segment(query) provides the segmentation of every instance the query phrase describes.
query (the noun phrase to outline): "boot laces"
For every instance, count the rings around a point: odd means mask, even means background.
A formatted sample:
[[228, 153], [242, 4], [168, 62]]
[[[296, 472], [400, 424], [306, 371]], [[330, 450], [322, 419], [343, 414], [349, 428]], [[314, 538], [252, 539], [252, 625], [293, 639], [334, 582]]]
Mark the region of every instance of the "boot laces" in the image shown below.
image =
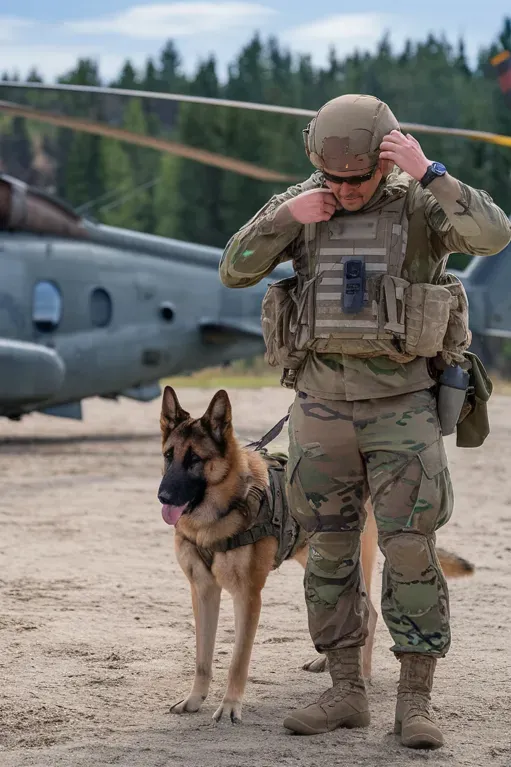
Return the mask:
[[347, 697], [354, 692], [361, 692], [363, 691], [360, 685], [350, 680], [346, 679], [347, 680], [341, 680], [322, 694], [319, 699], [319, 703], [332, 707], [341, 702]]
[[411, 718], [417, 716], [433, 721], [430, 708], [430, 700], [427, 694], [416, 691], [402, 694], [400, 697], [403, 702], [407, 704], [407, 718]]

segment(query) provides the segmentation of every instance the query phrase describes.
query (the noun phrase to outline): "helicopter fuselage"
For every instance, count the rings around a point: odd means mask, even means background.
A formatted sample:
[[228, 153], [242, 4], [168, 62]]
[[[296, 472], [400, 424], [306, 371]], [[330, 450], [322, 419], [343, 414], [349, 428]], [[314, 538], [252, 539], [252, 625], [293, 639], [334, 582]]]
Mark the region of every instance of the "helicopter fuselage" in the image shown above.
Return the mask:
[[0, 233], [0, 339], [0, 365], [3, 371], [0, 387], [0, 415], [15, 417], [32, 410], [49, 410], [93, 396], [115, 397], [123, 395], [145, 400], [159, 395], [159, 379], [261, 354], [264, 349], [260, 325], [260, 305], [269, 280], [239, 292], [222, 286], [217, 271], [222, 250], [108, 227], [90, 225], [90, 239], [79, 240], [20, 232]]

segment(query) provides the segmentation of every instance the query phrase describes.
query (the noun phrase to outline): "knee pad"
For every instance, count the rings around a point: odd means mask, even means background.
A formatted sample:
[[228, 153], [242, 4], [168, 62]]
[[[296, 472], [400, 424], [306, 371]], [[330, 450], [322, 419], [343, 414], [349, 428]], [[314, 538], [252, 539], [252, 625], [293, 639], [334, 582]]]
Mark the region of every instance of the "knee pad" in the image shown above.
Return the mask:
[[315, 603], [321, 604], [325, 607], [335, 607], [340, 597], [353, 591], [357, 587], [359, 576], [360, 534], [351, 532], [341, 533], [322, 532], [313, 534], [309, 540], [309, 553], [304, 575], [305, 594], [307, 603], [311, 604]]
[[380, 537], [380, 546], [385, 558], [386, 568], [386, 589], [388, 594], [402, 613], [411, 617], [418, 617], [427, 613], [438, 604], [440, 591], [446, 591], [445, 581], [435, 551], [432, 537], [413, 531], [387, 534]]
[[352, 569], [360, 557], [360, 532], [319, 532], [315, 533], [309, 537], [309, 562], [313, 567], [316, 562], [321, 569], [335, 571], [347, 567]]

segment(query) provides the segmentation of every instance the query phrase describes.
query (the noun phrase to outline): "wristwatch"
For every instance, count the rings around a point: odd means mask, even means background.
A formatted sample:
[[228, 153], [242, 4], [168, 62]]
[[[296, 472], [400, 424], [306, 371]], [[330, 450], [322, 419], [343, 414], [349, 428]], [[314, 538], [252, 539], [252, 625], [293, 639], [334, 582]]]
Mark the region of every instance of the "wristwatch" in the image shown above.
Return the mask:
[[434, 161], [429, 166], [424, 175], [420, 180], [420, 183], [423, 188], [427, 188], [428, 184], [436, 178], [443, 176], [447, 171], [446, 167], [440, 162]]

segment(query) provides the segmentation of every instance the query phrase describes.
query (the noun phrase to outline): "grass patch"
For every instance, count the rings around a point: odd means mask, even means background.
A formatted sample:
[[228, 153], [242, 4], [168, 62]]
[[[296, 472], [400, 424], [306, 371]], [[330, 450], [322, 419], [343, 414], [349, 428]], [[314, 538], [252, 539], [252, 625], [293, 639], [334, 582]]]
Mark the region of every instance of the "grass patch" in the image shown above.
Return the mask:
[[162, 380], [162, 385], [169, 384], [176, 388], [179, 387], [217, 389], [226, 388], [224, 389], [248, 388], [279, 387], [281, 371], [271, 367], [265, 363], [263, 358], [255, 358], [250, 361], [239, 361], [224, 367], [216, 367], [200, 370], [188, 375], [180, 375]]
[[280, 386], [280, 375], [237, 375], [227, 372], [223, 373], [220, 371], [211, 372], [201, 371], [201, 373], [185, 376], [177, 376], [162, 380], [161, 385], [169, 384], [175, 388], [197, 388], [216, 389], [252, 388], [256, 389], [266, 387], [275, 387]]

